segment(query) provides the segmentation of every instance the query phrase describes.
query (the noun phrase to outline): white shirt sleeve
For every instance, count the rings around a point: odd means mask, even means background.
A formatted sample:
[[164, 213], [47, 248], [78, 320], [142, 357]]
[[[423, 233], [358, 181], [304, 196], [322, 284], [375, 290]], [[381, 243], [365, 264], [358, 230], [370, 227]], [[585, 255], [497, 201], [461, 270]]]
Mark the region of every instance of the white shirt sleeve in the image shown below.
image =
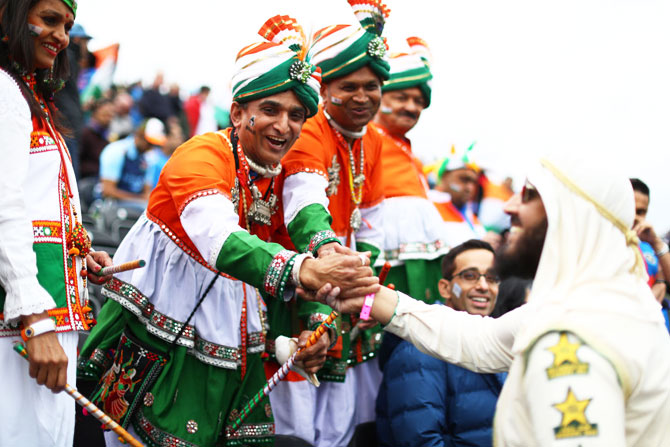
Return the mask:
[[32, 130], [31, 115], [27, 104], [17, 85], [4, 71], [0, 70], [0, 161], [0, 217], [0, 282], [6, 293], [3, 313], [6, 322], [14, 322], [22, 315], [28, 315], [56, 307], [55, 302], [37, 280], [37, 271], [36, 256], [33, 250], [33, 236], [32, 223], [28, 217], [25, 201], [24, 187], [28, 173], [30, 140]]
[[325, 191], [328, 185], [328, 181], [321, 175], [316, 173], [301, 172], [288, 176], [285, 180], [282, 195], [284, 213], [284, 222], [287, 227], [302, 209], [312, 204], [321, 204], [328, 213], [329, 201]]
[[232, 202], [222, 194], [218, 193], [200, 197], [187, 204], [180, 217], [181, 224], [189, 237], [199, 251], [201, 256], [209, 263], [211, 267], [216, 268], [216, 261], [223, 246], [228, 237], [235, 231], [247, 231], [239, 226], [239, 217]]
[[512, 348], [517, 331], [521, 324], [526, 313], [526, 305], [515, 309], [496, 319], [459, 312], [442, 305], [430, 305], [413, 299], [399, 292], [399, 299], [395, 315], [385, 329], [412, 343], [421, 351], [435, 357], [477, 372], [490, 373], [508, 370], [513, 360]]
[[594, 446], [615, 447], [626, 445], [625, 428], [625, 399], [614, 368], [604, 357], [571, 333], [551, 332], [541, 337], [526, 355], [527, 364], [523, 380], [523, 391], [538, 445], [547, 446], [575, 446], [590, 447]]

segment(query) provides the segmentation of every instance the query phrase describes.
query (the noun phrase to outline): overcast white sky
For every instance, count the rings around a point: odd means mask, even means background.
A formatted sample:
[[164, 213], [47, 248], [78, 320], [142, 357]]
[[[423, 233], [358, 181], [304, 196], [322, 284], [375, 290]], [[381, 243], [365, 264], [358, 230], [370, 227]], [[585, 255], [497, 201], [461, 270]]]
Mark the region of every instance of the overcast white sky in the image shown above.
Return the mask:
[[[427, 163], [456, 144], [459, 148], [477, 142], [475, 154], [480, 164], [504, 175], [512, 175], [519, 184], [523, 180], [526, 162], [546, 150], [577, 147], [600, 154], [603, 164], [624, 162], [629, 175], [641, 177], [652, 188], [649, 218], [660, 232], [670, 230], [670, 25], [670, 2], [657, 0], [442, 0], [388, 0], [391, 11], [385, 32], [392, 50], [404, 44], [404, 38], [415, 34], [427, 40], [433, 53], [433, 100], [410, 135], [416, 152]], [[266, 19], [278, 13], [294, 16], [308, 32], [334, 23], [355, 23], [354, 16], [345, 0], [265, 0], [243, 1], [200, 0], [117, 0], [113, 2], [86, 0], [79, 2], [78, 20], [94, 38], [89, 47], [96, 49], [118, 41], [121, 45], [116, 80], [122, 82], [141, 79], [148, 83], [159, 69], [163, 71], [168, 82], [177, 82], [188, 92], [206, 83], [213, 88], [213, 97], [225, 104], [229, 102], [229, 81], [235, 56], [242, 47], [261, 38], [255, 34]]]

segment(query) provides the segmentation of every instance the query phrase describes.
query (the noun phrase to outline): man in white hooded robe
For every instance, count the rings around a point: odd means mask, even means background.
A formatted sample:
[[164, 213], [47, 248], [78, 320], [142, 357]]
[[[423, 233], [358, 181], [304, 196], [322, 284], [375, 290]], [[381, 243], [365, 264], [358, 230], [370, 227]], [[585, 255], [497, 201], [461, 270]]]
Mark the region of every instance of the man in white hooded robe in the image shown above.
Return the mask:
[[[634, 216], [633, 191], [627, 178], [582, 152], [567, 150], [542, 159], [531, 171], [521, 196], [516, 196], [505, 206], [512, 219], [512, 235], [500, 254], [507, 263], [503, 271], [535, 278], [528, 304], [512, 311], [498, 319], [463, 314], [442, 306], [431, 306], [386, 288], [376, 294], [371, 315], [383, 324], [386, 330], [412, 342], [423, 352], [478, 372], [489, 373], [509, 370], [509, 375], [499, 399], [494, 424], [494, 446], [660, 446], [670, 444], [670, 339], [665, 331], [662, 314], [648, 287], [636, 236], [631, 230]], [[326, 286], [320, 293], [332, 307], [344, 312], [358, 312], [364, 304], [362, 299], [336, 299], [338, 290]]]

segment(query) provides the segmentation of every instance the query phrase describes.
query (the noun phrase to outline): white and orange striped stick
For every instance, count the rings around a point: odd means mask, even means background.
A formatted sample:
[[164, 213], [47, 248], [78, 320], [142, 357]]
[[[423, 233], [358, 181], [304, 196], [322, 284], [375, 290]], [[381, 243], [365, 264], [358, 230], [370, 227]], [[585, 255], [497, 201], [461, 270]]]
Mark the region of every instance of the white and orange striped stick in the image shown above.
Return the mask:
[[143, 260], [136, 260], [113, 266], [102, 267], [96, 274], [99, 276], [104, 276], [111, 275], [122, 272], [138, 268], [144, 267], [147, 263]]
[[[91, 402], [73, 387], [66, 383], [65, 388], [66, 393], [73, 397], [78, 404], [86, 409], [91, 414], [108, 428], [112, 430], [119, 436], [119, 440], [123, 443], [127, 443], [133, 447], [143, 447], [143, 445], [122, 427]], [[28, 353], [25, 347], [22, 343], [16, 343], [14, 346], [14, 350], [28, 361]]]

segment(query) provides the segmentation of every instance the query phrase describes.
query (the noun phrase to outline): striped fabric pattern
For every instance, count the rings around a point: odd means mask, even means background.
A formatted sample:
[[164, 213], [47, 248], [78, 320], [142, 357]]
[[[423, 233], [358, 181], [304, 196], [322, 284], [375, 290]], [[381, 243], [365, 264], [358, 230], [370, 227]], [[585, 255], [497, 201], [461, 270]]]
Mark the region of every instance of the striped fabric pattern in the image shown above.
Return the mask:
[[383, 80], [389, 79], [389, 67], [386, 55], [386, 44], [381, 37], [385, 19], [389, 13], [389, 9], [378, 0], [348, 0], [361, 26], [345, 25], [332, 25], [317, 31], [314, 36], [312, 45], [309, 50], [308, 57], [312, 62], [321, 68], [324, 82], [347, 75], [367, 65]]
[[305, 34], [295, 19], [285, 15], [277, 15], [267, 20], [258, 32], [266, 41], [252, 44], [245, 47], [238, 53], [232, 83], [233, 100], [241, 103], [274, 95], [292, 89], [298, 98], [308, 111], [308, 117], [317, 113], [321, 78], [319, 69], [308, 61]]
[[426, 107], [430, 106], [431, 94], [431, 84], [432, 74], [429, 67], [429, 61], [430, 53], [427, 45], [424, 40], [417, 37], [411, 37], [406, 40], [410, 48], [410, 53], [397, 53], [391, 56], [389, 60], [390, 66], [390, 77], [384, 84], [382, 90], [384, 92], [409, 88], [418, 87], [421, 91], [426, 101]]

